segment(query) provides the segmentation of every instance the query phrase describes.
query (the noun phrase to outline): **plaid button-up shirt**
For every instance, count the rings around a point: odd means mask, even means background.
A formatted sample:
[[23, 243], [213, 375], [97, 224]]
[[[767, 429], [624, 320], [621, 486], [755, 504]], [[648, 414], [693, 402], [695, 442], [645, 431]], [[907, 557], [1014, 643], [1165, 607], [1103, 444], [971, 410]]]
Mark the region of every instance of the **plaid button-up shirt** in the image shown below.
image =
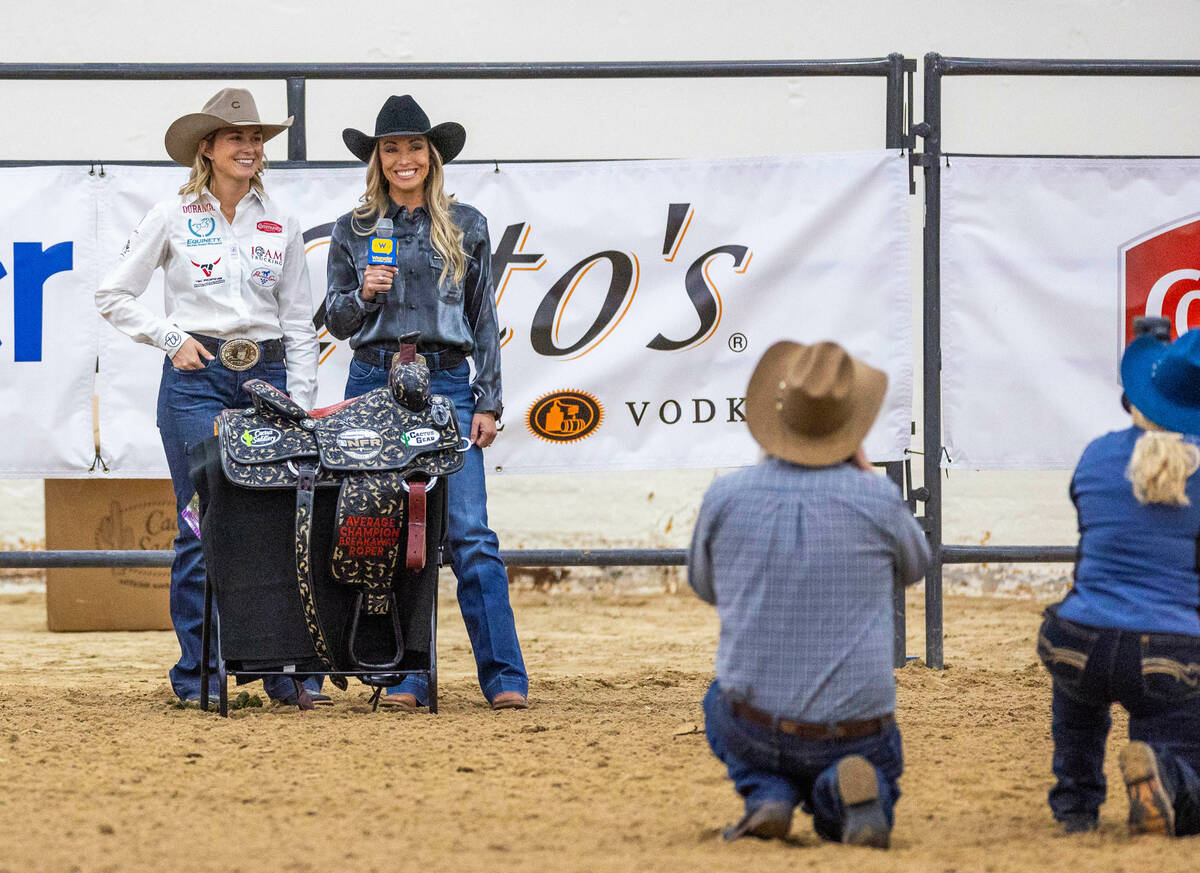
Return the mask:
[[689, 556], [689, 582], [700, 598], [716, 605], [721, 623], [715, 674], [726, 695], [781, 717], [821, 723], [872, 718], [894, 711], [895, 689], [892, 660], [894, 586], [911, 584], [923, 576], [931, 555], [923, 533], [891, 481], [847, 464], [812, 469], [769, 458], [760, 463], [716, 480], [706, 493], [693, 535]]

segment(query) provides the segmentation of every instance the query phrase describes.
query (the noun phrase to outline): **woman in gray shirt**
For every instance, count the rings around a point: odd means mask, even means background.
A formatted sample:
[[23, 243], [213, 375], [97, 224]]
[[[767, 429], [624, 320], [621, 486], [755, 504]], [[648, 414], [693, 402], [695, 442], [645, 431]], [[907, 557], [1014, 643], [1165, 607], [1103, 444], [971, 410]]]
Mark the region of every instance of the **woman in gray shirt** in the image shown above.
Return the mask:
[[[477, 663], [480, 688], [494, 709], [527, 707], [528, 682], [508, 595], [508, 580], [495, 535], [487, 523], [483, 449], [494, 441], [502, 409], [498, 331], [491, 272], [491, 250], [486, 219], [477, 209], [450, 199], [443, 188], [443, 166], [459, 154], [465, 142], [465, 129], [452, 121], [433, 126], [411, 95], [389, 97], [377, 116], [374, 135], [349, 128], [342, 135], [349, 150], [367, 164], [366, 189], [357, 208], [339, 218], [333, 230], [327, 268], [326, 325], [335, 338], [349, 339], [354, 352], [346, 388], [348, 398], [386, 385], [389, 365], [402, 335], [419, 333], [417, 345], [431, 372], [431, 391], [453, 401], [462, 431], [471, 440], [464, 468], [448, 479], [448, 535], [459, 603]], [[409, 711], [428, 704], [428, 689], [423, 677], [409, 676], [381, 699], [381, 704]], [[373, 263], [376, 249], [391, 249], [395, 264]]]

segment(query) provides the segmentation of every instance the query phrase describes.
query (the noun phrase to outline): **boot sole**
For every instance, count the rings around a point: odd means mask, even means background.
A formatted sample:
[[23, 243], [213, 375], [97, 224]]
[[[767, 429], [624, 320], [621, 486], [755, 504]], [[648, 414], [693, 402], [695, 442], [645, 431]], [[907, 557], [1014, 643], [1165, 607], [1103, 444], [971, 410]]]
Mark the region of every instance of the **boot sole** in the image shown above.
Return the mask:
[[1134, 741], [1120, 751], [1119, 762], [1125, 784], [1130, 806], [1129, 811], [1128, 826], [1131, 834], [1157, 834], [1170, 837], [1174, 836], [1174, 812], [1173, 805], [1164, 788], [1158, 768], [1157, 760], [1152, 749], [1144, 743]]
[[744, 836], [751, 836], [761, 839], [785, 839], [790, 831], [793, 814], [792, 806], [782, 803], [768, 802], [745, 817], [736, 825], [730, 826], [723, 831], [723, 838], [727, 841], [732, 841]]
[[856, 755], [841, 759], [837, 766], [839, 793], [845, 808], [842, 838], [844, 844], [886, 849], [890, 844], [890, 831], [879, 799], [877, 775], [874, 768], [865, 758]]

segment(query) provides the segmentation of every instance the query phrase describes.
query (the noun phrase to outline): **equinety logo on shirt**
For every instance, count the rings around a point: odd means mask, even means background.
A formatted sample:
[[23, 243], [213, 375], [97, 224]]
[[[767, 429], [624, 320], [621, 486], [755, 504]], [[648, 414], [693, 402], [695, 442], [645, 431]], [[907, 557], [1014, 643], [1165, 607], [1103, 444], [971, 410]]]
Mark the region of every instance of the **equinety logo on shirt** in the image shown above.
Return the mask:
[[188, 230], [193, 237], [186, 240], [186, 245], [190, 247], [214, 245], [219, 245], [221, 241], [220, 237], [215, 234], [216, 226], [215, 218], [209, 216], [194, 218], [188, 218], [186, 222]]

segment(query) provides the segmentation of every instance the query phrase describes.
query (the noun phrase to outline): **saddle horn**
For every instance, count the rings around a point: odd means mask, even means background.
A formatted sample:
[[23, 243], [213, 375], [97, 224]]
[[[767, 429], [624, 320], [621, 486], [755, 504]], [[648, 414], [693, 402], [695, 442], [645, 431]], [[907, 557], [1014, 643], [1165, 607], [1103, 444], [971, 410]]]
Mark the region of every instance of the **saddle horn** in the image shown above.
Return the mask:
[[388, 383], [393, 397], [399, 405], [413, 412], [423, 412], [430, 404], [430, 375], [424, 359], [417, 352], [418, 333], [409, 333], [399, 338], [399, 350], [393, 357], [388, 379]]

